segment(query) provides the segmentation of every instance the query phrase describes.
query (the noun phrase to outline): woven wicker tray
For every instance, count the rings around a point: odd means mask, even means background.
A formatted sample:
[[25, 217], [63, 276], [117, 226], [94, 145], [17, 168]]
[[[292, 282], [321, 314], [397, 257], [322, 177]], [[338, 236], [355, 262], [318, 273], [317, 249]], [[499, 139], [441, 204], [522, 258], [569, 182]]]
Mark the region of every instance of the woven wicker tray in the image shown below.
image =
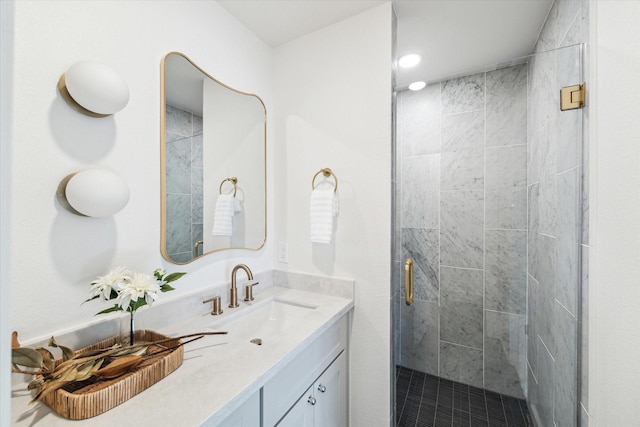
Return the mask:
[[[104, 380], [93, 377], [86, 381], [78, 383], [72, 383], [46, 395], [41, 401], [46, 404], [63, 417], [74, 420], [90, 418], [103, 413], [122, 403], [156, 383], [178, 368], [182, 363], [184, 356], [184, 349], [182, 345], [173, 350], [145, 360], [129, 372], [115, 379]], [[152, 331], [135, 331], [135, 340], [151, 342], [171, 338]], [[82, 354], [88, 351], [110, 347], [117, 343], [119, 337], [113, 337], [76, 351], [76, 354]], [[181, 341], [178, 341], [149, 346], [149, 352], [155, 352], [178, 344]]]

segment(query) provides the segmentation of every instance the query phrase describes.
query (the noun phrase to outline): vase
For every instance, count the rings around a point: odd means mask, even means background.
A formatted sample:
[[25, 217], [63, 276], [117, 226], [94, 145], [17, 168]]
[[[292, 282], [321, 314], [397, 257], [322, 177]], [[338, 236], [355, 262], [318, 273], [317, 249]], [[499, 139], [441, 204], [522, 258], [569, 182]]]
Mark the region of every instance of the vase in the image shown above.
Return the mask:
[[125, 313], [128, 314], [122, 318], [120, 324], [120, 341], [121, 345], [125, 346], [134, 345], [135, 341], [136, 330], [142, 332], [144, 329], [144, 323], [142, 317], [135, 311]]

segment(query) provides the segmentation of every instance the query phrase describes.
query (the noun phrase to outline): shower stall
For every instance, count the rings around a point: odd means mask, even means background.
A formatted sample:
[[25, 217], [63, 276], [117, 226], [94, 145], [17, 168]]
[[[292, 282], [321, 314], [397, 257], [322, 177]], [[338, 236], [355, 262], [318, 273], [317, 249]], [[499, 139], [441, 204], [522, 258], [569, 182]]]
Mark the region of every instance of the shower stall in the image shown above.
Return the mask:
[[[580, 399], [581, 299], [581, 245], [586, 239], [583, 232], [583, 200], [587, 192], [583, 185], [583, 120], [585, 109], [560, 110], [560, 88], [581, 84], [585, 78], [582, 65], [584, 45], [576, 44], [441, 79], [416, 92], [396, 92], [396, 127], [394, 172], [393, 325], [395, 373], [394, 411], [396, 426], [466, 425], [511, 426], [565, 427], [578, 425]], [[578, 102], [582, 93], [574, 87], [567, 96]]]

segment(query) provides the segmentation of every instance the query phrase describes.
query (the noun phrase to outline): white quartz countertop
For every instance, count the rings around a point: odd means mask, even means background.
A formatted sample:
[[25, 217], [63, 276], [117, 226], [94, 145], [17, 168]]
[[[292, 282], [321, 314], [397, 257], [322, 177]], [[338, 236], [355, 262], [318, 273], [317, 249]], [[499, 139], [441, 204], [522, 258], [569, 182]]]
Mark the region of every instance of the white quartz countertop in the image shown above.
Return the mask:
[[314, 306], [301, 320], [287, 327], [287, 333], [281, 333], [270, 339], [265, 339], [261, 346], [250, 343], [247, 339], [231, 334], [207, 336], [185, 346], [184, 361], [178, 369], [156, 384], [129, 400], [105, 413], [85, 420], [75, 421], [64, 419], [42, 403], [28, 405], [32, 395], [23, 385], [12, 388], [12, 426], [96, 426], [198, 426], [208, 420], [214, 425], [230, 414], [303, 350], [317, 337], [353, 308], [352, 299], [274, 286], [257, 295], [252, 303], [240, 302], [240, 307], [233, 309], [223, 306], [224, 314], [217, 316], [201, 315], [157, 331], [170, 336], [225, 329], [212, 327], [213, 323], [238, 316], [253, 305], [265, 304], [274, 299]]

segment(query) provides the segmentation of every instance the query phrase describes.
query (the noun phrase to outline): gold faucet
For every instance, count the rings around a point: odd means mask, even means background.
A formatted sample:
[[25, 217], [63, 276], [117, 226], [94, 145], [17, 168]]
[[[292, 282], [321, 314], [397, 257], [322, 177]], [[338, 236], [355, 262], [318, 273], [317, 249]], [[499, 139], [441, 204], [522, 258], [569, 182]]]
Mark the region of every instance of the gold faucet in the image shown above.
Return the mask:
[[239, 306], [237, 299], [236, 276], [238, 270], [240, 269], [244, 270], [246, 274], [249, 281], [254, 281], [253, 275], [250, 269], [247, 265], [243, 264], [238, 264], [233, 268], [231, 276], [230, 296], [230, 300], [229, 307], [231, 308], [235, 308]]

